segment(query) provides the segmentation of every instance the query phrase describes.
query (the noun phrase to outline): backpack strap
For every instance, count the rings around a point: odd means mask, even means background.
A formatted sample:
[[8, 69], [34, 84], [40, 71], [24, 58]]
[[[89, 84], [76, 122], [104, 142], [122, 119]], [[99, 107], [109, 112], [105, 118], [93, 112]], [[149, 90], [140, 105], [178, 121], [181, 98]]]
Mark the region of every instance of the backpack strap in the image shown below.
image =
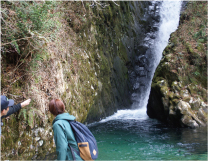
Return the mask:
[[[74, 153], [75, 152], [79, 157], [80, 155], [81, 154], [68, 143], [69, 148], [70, 147], [72, 155], [74, 161], [76, 160]], [[71, 121], [68, 121], [70, 125], [70, 122], [75, 122], [75, 120]]]

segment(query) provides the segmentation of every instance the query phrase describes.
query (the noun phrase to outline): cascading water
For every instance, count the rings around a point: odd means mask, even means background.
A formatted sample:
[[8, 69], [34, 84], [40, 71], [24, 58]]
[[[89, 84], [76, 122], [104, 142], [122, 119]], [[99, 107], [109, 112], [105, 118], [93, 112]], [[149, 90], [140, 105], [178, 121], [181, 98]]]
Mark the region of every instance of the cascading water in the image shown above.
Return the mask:
[[166, 46], [167, 46], [169, 38], [170, 38], [170, 34], [176, 30], [178, 26], [179, 22], [179, 17], [182, 4], [182, 2], [180, 1], [164, 1], [161, 6], [160, 11], [161, 22], [157, 38], [155, 40], [154, 47], [153, 47], [155, 54], [154, 53], [155, 59], [154, 64], [155, 68], [155, 70], [160, 61], [162, 57], [162, 53]]
[[134, 100], [132, 107], [135, 110], [121, 110], [117, 111], [114, 115], [110, 116], [100, 122], [117, 119], [145, 119], [149, 117], [146, 114], [146, 108], [150, 92], [152, 79], [155, 71], [162, 57], [162, 53], [166, 46], [167, 46], [170, 35], [173, 32], [177, 29], [179, 23], [179, 19], [180, 11], [182, 3], [181, 1], [163, 1], [159, 8], [158, 2], [154, 1], [149, 7], [148, 14], [158, 14], [160, 17], [160, 21], [158, 25], [159, 30], [154, 32], [147, 33], [142, 45], [148, 48], [144, 55], [140, 55], [138, 58], [140, 61], [139, 65], [135, 67], [137, 73], [139, 73], [136, 79], [138, 81], [134, 83], [135, 93], [134, 91], [132, 95]]
[[[136, 48], [139, 53], [135, 59], [134, 65], [129, 74], [133, 81], [133, 93], [132, 95], [134, 103], [131, 110], [120, 110], [115, 114], [104, 119], [97, 123], [95, 123], [89, 127], [97, 140], [99, 152], [98, 160], [207, 160], [207, 137], [206, 128], [190, 129], [176, 128], [172, 128], [154, 119], [149, 118], [146, 113], [146, 107], [150, 91], [151, 83], [155, 70], [161, 59], [163, 51], [168, 42], [171, 33], [176, 30], [179, 22], [179, 17], [181, 5], [181, 1], [164, 1], [160, 3], [155, 1], [150, 3], [147, 13], [147, 18], [150, 15], [153, 20], [159, 15], [159, 22], [153, 22], [153, 30], [147, 33], [142, 44], [139, 41], [139, 47]], [[144, 49], [139, 50], [140, 47]]]

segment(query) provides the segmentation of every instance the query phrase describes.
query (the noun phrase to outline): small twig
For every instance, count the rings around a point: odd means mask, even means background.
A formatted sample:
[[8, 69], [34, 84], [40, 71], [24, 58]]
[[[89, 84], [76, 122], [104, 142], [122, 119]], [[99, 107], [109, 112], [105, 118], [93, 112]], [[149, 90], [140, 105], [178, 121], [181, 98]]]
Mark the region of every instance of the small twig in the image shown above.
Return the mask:
[[[15, 68], [16, 68], [19, 62], [22, 57], [23, 54], [22, 53], [19, 59], [16, 64]], [[28, 45], [27, 43], [27, 46], [25, 48], [25, 51]], [[23, 51], [23, 53], [24, 53], [24, 52]]]
[[86, 12], [85, 6], [84, 5], [83, 0], [81, 0], [85, 11]]
[[7, 93], [7, 94], [12, 96], [16, 98], [18, 97], [22, 97], [23, 96], [12, 95], [14, 94]]
[[27, 74], [25, 74], [23, 75], [17, 79], [8, 86], [10, 86], [21, 78]]
[[116, 4], [114, 0], [111, 1], [118, 6], [119, 6], [117, 3]]
[[34, 49], [29, 52], [28, 53], [24, 59], [23, 60], [13, 71], [13, 74], [15, 72], [18, 67], [19, 69], [19, 65], [20, 67], [23, 63], [25, 59], [26, 58], [27, 58], [28, 55], [34, 50], [36, 49]]
[[0, 44], [3, 46], [11, 43], [17, 41], [25, 39], [29, 39], [33, 37], [25, 37], [27, 38], [23, 38], [11, 41], [11, 42]]
[[9, 26], [13, 31], [13, 28], [8, 24], [7, 23], [2, 16], [1, 18], [4, 22], [6, 25], [7, 26]]
[[105, 4], [106, 3], [99, 3], [95, 1], [95, 3], [101, 6], [101, 8], [106, 8], [104, 7], [110, 6]]
[[93, 1], [91, 5], [89, 6], [93, 8], [96, 6]]
[[105, 3], [99, 3], [95, 0], [92, 1], [94, 2], [90, 5], [92, 8], [96, 6], [96, 4], [100, 6], [102, 8], [104, 8], [110, 5], [106, 5]]

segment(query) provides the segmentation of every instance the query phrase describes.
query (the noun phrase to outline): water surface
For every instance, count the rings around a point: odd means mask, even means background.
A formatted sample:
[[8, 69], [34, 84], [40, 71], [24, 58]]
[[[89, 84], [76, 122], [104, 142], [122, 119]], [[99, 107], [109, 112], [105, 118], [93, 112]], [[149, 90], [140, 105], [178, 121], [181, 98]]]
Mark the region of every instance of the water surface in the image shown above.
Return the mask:
[[92, 132], [96, 138], [99, 150], [99, 155], [98, 160], [207, 160], [207, 128], [190, 129], [188, 128], [172, 128], [154, 119], [145, 118], [147, 119], [122, 119], [108, 120], [97, 123], [89, 127]]

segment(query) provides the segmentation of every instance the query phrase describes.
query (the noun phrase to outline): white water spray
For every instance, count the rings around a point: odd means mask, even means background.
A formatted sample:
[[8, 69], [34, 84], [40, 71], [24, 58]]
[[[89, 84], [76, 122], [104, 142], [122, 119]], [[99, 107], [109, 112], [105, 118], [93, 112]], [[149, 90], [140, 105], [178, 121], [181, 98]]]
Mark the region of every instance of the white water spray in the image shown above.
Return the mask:
[[155, 54], [154, 54], [156, 58], [154, 64], [155, 62], [155, 70], [158, 65], [162, 57], [162, 53], [166, 46], [167, 46], [171, 33], [177, 30], [179, 23], [180, 11], [182, 3], [182, 1], [178, 1], [164, 1], [163, 2], [160, 9], [161, 23], [159, 29], [158, 35], [156, 39], [155, 38], [154, 49]]
[[[173, 32], [177, 29], [179, 22], [179, 18], [182, 1], [178, 0], [179, 1], [165, 1], [167, 0], [163, 1], [160, 7], [160, 14], [161, 20], [160, 25], [157, 37], [154, 42], [151, 48], [153, 52], [154, 58], [153, 66], [153, 70], [150, 83], [152, 80], [154, 73], [162, 57], [162, 53], [166, 46], [167, 46], [170, 35]], [[147, 90], [146, 95], [143, 99], [144, 103], [143, 107], [139, 109], [129, 110], [118, 110], [117, 113], [102, 120], [99, 122], [105, 122], [111, 120], [121, 119], [125, 120], [127, 119], [144, 120], [148, 118], [147, 114], [146, 113], [146, 108], [148, 101], [149, 96], [151, 87], [151, 82], [150, 84]], [[142, 98], [137, 98], [140, 99]]]
[[106, 122], [110, 120], [115, 120], [122, 119], [126, 120], [129, 119], [140, 120], [144, 120], [148, 118], [147, 114], [146, 113], [146, 109], [144, 108], [140, 108], [142, 109], [130, 110], [131, 109], [125, 110], [118, 110], [117, 113], [102, 120], [99, 122]]

